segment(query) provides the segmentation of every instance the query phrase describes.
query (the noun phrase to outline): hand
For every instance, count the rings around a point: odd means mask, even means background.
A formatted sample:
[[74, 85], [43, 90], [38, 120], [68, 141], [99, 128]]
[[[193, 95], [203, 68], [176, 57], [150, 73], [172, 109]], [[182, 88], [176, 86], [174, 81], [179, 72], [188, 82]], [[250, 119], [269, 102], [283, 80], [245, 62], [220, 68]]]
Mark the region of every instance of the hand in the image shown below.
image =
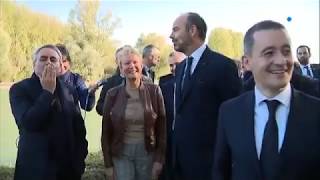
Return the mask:
[[54, 67], [55, 66], [49, 63], [45, 66], [44, 70], [40, 79], [40, 81], [42, 88], [52, 93], [53, 94], [55, 90], [56, 86], [56, 72]]
[[88, 90], [88, 91], [90, 94], [94, 94], [95, 92], [99, 87], [97, 83], [93, 84], [90, 84]]
[[106, 168], [105, 171], [106, 179], [109, 180], [115, 180], [116, 179], [115, 176], [114, 170], [111, 166], [111, 168]]
[[155, 162], [153, 163], [152, 174], [152, 180], [156, 180], [159, 176], [162, 170], [163, 165], [161, 164], [163, 163]]

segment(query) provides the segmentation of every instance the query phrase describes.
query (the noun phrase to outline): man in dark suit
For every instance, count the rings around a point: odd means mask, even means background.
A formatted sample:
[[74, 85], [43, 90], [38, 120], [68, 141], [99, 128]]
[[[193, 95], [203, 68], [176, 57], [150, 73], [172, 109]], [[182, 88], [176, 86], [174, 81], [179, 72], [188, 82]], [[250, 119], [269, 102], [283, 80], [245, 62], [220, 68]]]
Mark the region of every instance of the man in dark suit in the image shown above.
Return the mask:
[[116, 71], [111, 77], [107, 78], [105, 85], [104, 83], [96, 106], [96, 110], [98, 114], [102, 116], [103, 114], [103, 108], [106, 95], [106, 94], [108, 91], [108, 90], [121, 84], [124, 78], [122, 76], [118, 66], [119, 62], [119, 57], [120, 53], [123, 48], [124, 47], [128, 45], [126, 45], [117, 49], [115, 53], [115, 61], [117, 65], [117, 67]]
[[62, 80], [56, 77], [60, 75], [62, 65], [61, 60], [62, 56], [59, 50], [53, 45], [44, 45], [36, 51], [33, 64], [34, 72], [31, 77], [14, 84], [10, 89], [9, 95], [12, 112], [19, 130], [19, 136], [18, 150], [14, 178], [16, 180], [23, 180], [27, 179], [38, 180], [71, 180], [80, 180], [85, 168], [85, 160], [87, 153], [87, 142], [85, 138], [86, 132], [83, 118], [77, 108], [72, 92], [65, 84]]
[[103, 108], [106, 94], [108, 91], [108, 90], [121, 84], [122, 83], [124, 78], [121, 76], [119, 68], [117, 68], [116, 72], [110, 77], [106, 80], [106, 82], [103, 86], [96, 106], [96, 110], [98, 114], [102, 116], [103, 114]]
[[204, 180], [211, 180], [211, 173], [213, 161], [213, 151], [217, 124], [218, 108], [222, 102], [238, 95], [240, 91], [241, 84], [235, 63], [230, 59], [218, 53], [212, 51], [204, 42], [205, 40], [207, 27], [205, 21], [197, 13], [187, 13], [181, 15], [175, 20], [170, 37], [174, 45], [174, 49], [185, 54], [188, 58], [178, 65], [176, 71], [176, 88], [175, 92], [176, 102], [175, 106], [176, 110], [175, 118], [173, 124], [173, 155], [173, 162], [176, 179], [191, 180], [199, 179]]
[[297, 58], [300, 64], [300, 66], [295, 68], [294, 71], [294, 72], [310, 78], [319, 79], [320, 79], [320, 69], [319, 64], [310, 64], [309, 60], [311, 56], [311, 52], [310, 48], [306, 45], [300, 45], [297, 49], [296, 54], [297, 52]]
[[305, 94], [292, 88], [289, 82], [293, 71], [293, 61], [290, 40], [286, 30], [282, 24], [272, 21], [263, 21], [256, 24], [249, 29], [245, 35], [244, 40], [244, 47], [245, 55], [248, 61], [248, 67], [252, 72], [256, 83], [255, 89], [222, 104], [220, 108], [217, 135], [217, 141], [215, 153], [213, 173], [213, 179], [218, 180], [305, 180], [315, 180], [320, 179], [320, 173], [319, 169], [320, 159], [320, 144], [318, 143], [320, 139], [320, 113], [319, 108], [320, 104], [320, 100], [316, 98]]
[[155, 73], [153, 69], [153, 68], [159, 64], [160, 60], [160, 52], [158, 48], [152, 44], [148, 44], [150, 45], [145, 46], [142, 53], [143, 61], [143, 67], [142, 71], [143, 75], [144, 75], [148, 77], [154, 82], [155, 78]]
[[169, 54], [168, 62], [169, 64], [171, 73], [167, 75], [160, 77], [159, 81], [159, 85], [161, 89], [163, 95], [166, 113], [166, 123], [167, 127], [166, 128], [167, 136], [166, 157], [166, 161], [164, 166], [163, 171], [160, 177], [160, 180], [170, 180], [173, 175], [172, 162], [172, 156], [171, 158], [172, 152], [172, 124], [174, 117], [174, 104], [175, 99], [174, 95], [175, 83], [175, 71], [176, 65], [180, 63], [185, 57], [186, 56], [182, 53], [176, 51]]

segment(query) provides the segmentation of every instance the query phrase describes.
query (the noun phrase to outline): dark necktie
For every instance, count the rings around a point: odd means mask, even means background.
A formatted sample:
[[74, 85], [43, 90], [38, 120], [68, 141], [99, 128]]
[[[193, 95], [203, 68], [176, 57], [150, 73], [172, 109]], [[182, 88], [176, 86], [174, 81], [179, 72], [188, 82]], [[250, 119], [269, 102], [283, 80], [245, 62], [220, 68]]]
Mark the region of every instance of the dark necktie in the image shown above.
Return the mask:
[[308, 77], [312, 77], [310, 70], [311, 69], [307, 66], [304, 66], [305, 70], [306, 68], [307, 74]]
[[193, 59], [193, 57], [191, 56], [187, 58], [186, 62], [186, 66], [187, 66], [185, 71], [184, 76], [182, 83], [182, 94], [186, 93], [185, 92], [185, 91], [190, 84], [191, 76], [191, 67]]
[[154, 77], [153, 74], [154, 74], [153, 70], [150, 69], [146, 72], [148, 72], [148, 76], [153, 82], [154, 78], [153, 80]]
[[262, 143], [262, 147], [260, 157], [262, 173], [263, 173], [264, 180], [272, 180], [276, 179], [279, 168], [278, 166], [279, 164], [278, 140], [278, 127], [276, 121], [276, 112], [277, 108], [280, 103], [279, 101], [275, 100], [265, 100], [266, 104], [267, 104], [269, 113], [269, 117], [265, 127], [263, 139]]

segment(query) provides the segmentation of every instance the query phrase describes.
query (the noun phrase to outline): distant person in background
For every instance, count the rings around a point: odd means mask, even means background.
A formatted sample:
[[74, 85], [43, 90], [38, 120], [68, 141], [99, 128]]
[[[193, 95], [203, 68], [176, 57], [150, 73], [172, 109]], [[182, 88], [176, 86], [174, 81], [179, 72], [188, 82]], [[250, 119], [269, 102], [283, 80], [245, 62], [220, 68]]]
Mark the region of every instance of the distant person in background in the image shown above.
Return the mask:
[[243, 82], [247, 81], [251, 76], [252, 78], [252, 72], [249, 70], [248, 69], [246, 65], [247, 63], [245, 58], [244, 57], [243, 55], [241, 58], [242, 75], [241, 78]]
[[160, 77], [159, 82], [159, 84], [163, 84], [171, 80], [175, 75], [175, 71], [177, 63], [178, 64], [186, 58], [186, 57], [183, 53], [175, 51], [169, 54], [168, 62], [170, 70], [171, 73], [164, 76]]
[[116, 71], [111, 77], [107, 78], [106, 82], [103, 86], [96, 106], [96, 110], [98, 114], [102, 116], [103, 114], [103, 107], [105, 99], [106, 94], [108, 91], [110, 89], [119, 85], [123, 82], [124, 78], [123, 75], [121, 75], [119, 67], [119, 55], [122, 49], [128, 45], [121, 47], [116, 50], [115, 55], [115, 61], [117, 66]]
[[9, 92], [11, 109], [19, 130], [20, 139], [19, 137], [18, 150], [14, 178], [16, 180], [80, 180], [85, 168], [85, 160], [87, 153], [87, 149], [86, 132], [83, 119], [74, 102], [72, 90], [58, 77], [62, 72], [62, 56], [58, 48], [53, 45], [44, 45], [37, 49], [33, 58], [33, 67], [34, 71], [32, 76], [12, 85]]
[[176, 65], [180, 63], [180, 62], [187, 57], [184, 54], [180, 52], [175, 51], [169, 54], [168, 63], [169, 64], [171, 73], [167, 75], [160, 77], [159, 84], [160, 88], [161, 88], [164, 100], [165, 108], [166, 112], [167, 124], [166, 131], [167, 129], [167, 139], [166, 158], [166, 162], [160, 179], [163, 180], [168, 180], [172, 178], [173, 177], [172, 160], [172, 156], [171, 158], [172, 152], [171, 150], [172, 146], [171, 147], [172, 139], [172, 124], [174, 117], [174, 103], [175, 99], [174, 95], [175, 85], [175, 71]]
[[106, 170], [106, 174], [108, 178], [114, 178], [118, 180], [150, 180], [157, 179], [161, 171], [165, 161], [166, 137], [166, 121], [165, 112], [162, 94], [160, 88], [152, 83], [149, 83], [142, 80], [142, 60], [138, 53], [131, 47], [125, 47], [121, 52], [119, 58], [119, 63], [120, 71], [126, 79], [121, 85], [111, 89], [107, 93], [103, 111], [102, 126], [102, 134], [101, 138], [102, 148]]
[[309, 60], [311, 56], [311, 51], [309, 47], [305, 45], [300, 45], [297, 49], [297, 58], [300, 64], [300, 66], [299, 68], [295, 68], [295, 70], [294, 72], [310, 78], [319, 79], [320, 79], [320, 68], [319, 64], [310, 64], [310, 62]]
[[57, 44], [56, 46], [60, 51], [62, 55], [62, 76], [59, 78], [62, 78], [65, 83], [71, 88], [74, 96], [75, 103], [78, 104], [80, 103], [80, 107], [85, 110], [88, 111], [92, 110], [95, 104], [95, 92], [98, 88], [97, 84], [93, 84], [89, 86], [89, 88], [88, 89], [84, 81], [81, 76], [77, 73], [73, 73], [70, 68], [72, 63], [71, 58], [69, 52], [65, 46], [65, 45], [61, 44]]
[[155, 46], [151, 44], [148, 45], [144, 47], [142, 56], [143, 58], [143, 68], [142, 73], [151, 79], [153, 83], [155, 79], [155, 73], [153, 69], [153, 68], [159, 64], [160, 60], [160, 53], [159, 49]]

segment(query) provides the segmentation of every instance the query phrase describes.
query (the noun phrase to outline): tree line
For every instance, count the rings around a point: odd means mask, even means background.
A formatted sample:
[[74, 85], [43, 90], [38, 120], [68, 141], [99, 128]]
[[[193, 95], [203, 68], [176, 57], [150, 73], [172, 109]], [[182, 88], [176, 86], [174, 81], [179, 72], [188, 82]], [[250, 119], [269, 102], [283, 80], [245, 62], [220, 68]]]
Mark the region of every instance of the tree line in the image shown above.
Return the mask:
[[[49, 43], [52, 44], [61, 43], [65, 44], [69, 51], [72, 59], [72, 70], [80, 74], [88, 81], [100, 79], [104, 77], [109, 76], [113, 73], [116, 67], [114, 56], [116, 48], [119, 47], [119, 42], [113, 38], [113, 34], [121, 22], [121, 19], [113, 17], [110, 12], [98, 17], [100, 5], [100, 1], [85, 1], [79, 0], [69, 14], [68, 22], [64, 23], [53, 17], [33, 11], [23, 5], [19, 5], [12, 1], [0, 1], [0, 82], [8, 82], [17, 81], [30, 76], [32, 72], [32, 55], [36, 48], [41, 45]], [[242, 33], [235, 32], [229, 29], [217, 28], [210, 32], [208, 43], [209, 47], [234, 59], [240, 59], [242, 51], [242, 41], [243, 37]], [[138, 38], [134, 47], [141, 52], [144, 46], [148, 44], [154, 44], [160, 49], [161, 55], [160, 65], [156, 69], [158, 76], [168, 73], [167, 58], [170, 52], [173, 50], [172, 45], [166, 42], [166, 37], [153, 32], [146, 34], [141, 34]]]

